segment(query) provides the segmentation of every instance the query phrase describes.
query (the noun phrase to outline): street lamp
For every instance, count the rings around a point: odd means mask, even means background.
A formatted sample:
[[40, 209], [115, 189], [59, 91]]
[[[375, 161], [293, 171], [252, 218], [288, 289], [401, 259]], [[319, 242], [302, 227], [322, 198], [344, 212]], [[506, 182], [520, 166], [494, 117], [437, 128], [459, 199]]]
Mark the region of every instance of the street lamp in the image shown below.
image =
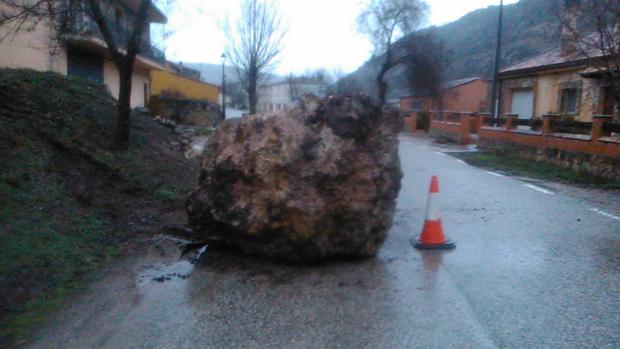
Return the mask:
[[225, 101], [226, 95], [225, 96], [226, 90], [226, 79], [225, 70], [226, 54], [222, 53], [221, 57], [222, 63], [222, 86], [221, 90], [222, 96], [222, 116], [224, 120], [226, 117], [226, 105], [225, 107], [226, 99]]
[[500, 0], [499, 14], [498, 21], [496, 44], [496, 48], [494, 64], [493, 81], [492, 87], [490, 108], [491, 116], [493, 120], [493, 125], [496, 125], [499, 115], [499, 105], [500, 101], [499, 97], [500, 89], [500, 83], [498, 78], [500, 63], [501, 56], [502, 32], [503, 10], [503, 0]]

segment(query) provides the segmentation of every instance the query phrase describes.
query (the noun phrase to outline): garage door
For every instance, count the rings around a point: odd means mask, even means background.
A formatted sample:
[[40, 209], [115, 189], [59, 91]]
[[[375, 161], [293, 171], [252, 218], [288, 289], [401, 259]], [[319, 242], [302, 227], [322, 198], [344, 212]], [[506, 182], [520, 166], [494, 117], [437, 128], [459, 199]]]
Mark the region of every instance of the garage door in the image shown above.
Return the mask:
[[104, 82], [103, 71], [103, 57], [95, 53], [84, 50], [80, 50], [72, 47], [68, 52], [67, 62], [68, 60], [68, 75], [73, 76], [78, 76], [87, 79], [103, 83]]
[[512, 92], [512, 102], [511, 113], [518, 114], [519, 119], [531, 119], [533, 115], [534, 94], [533, 90], [529, 89], [527, 90], [516, 90]]

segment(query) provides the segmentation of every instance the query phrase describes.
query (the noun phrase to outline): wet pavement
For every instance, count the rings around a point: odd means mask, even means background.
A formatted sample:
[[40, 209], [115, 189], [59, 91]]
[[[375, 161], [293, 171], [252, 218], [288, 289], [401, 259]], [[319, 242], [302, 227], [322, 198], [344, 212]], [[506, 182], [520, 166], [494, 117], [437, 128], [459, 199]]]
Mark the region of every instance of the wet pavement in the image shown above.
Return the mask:
[[[145, 244], [143, 253], [122, 261], [41, 328], [33, 348], [471, 348], [557, 348], [620, 348], [620, 195], [575, 188], [558, 184], [512, 178], [469, 166], [445, 154], [459, 147], [439, 148], [425, 139], [401, 136], [401, 160], [405, 174], [394, 225], [387, 241], [376, 258], [311, 266], [285, 266], [228, 253], [209, 247], [197, 263], [193, 258], [180, 258], [180, 241], [160, 236]], [[443, 205], [442, 215], [446, 234], [457, 243], [457, 249], [447, 252], [414, 250], [407, 239], [420, 233], [430, 176], [439, 175]]]

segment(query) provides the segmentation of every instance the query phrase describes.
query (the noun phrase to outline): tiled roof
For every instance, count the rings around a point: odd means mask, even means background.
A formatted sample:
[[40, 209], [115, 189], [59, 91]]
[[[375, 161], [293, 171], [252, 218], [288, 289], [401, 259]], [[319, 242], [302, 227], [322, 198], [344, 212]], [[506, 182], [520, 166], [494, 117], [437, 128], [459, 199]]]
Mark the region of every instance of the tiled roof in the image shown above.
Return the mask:
[[546, 51], [536, 56], [530, 58], [508, 67], [500, 70], [500, 73], [503, 73], [528, 69], [537, 68], [546, 66], [555, 65], [566, 63], [577, 60], [580, 55], [574, 54], [567, 56], [561, 56], [561, 48], [556, 48], [551, 50]]
[[571, 54], [563, 56], [561, 53], [561, 47], [559, 47], [552, 49], [508, 67], [500, 70], [500, 73], [514, 72], [518, 71], [566, 64], [579, 61], [591, 57], [601, 56], [602, 52], [598, 49], [596, 44], [598, 35], [593, 33], [586, 36], [583, 40], [584, 46], [591, 47], [586, 54], [582, 54], [579, 52], [575, 52]]
[[[474, 81], [482, 79], [481, 77], [470, 77], [461, 79], [448, 81], [441, 84], [441, 89], [442, 91], [470, 83]], [[409, 90], [400, 90], [392, 93], [401, 97], [399, 98], [414, 97], [424, 97], [426, 96], [413, 93], [409, 92]]]
[[481, 79], [481, 77], [471, 77], [467, 78], [449, 81], [442, 84], [442, 89], [448, 89], [456, 87], [462, 85]]

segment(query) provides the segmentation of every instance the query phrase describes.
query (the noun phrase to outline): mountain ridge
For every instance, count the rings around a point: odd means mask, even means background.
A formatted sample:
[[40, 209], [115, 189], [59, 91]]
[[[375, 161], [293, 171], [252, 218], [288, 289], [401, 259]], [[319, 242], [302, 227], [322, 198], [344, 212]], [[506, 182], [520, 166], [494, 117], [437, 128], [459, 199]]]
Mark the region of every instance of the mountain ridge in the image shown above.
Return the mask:
[[[201, 79], [206, 82], [217, 85], [221, 85], [222, 81], [222, 65], [220, 64], [207, 63], [187, 62], [183, 62], [183, 65], [189, 68], [194, 69], [199, 71], [201, 75]], [[235, 67], [231, 66], [225, 66], [226, 77], [228, 83], [235, 83], [239, 81], [238, 75]], [[285, 78], [274, 74], [270, 74], [266, 77], [271, 81], [281, 80]]]
[[[477, 76], [488, 78], [492, 77], [499, 10], [499, 6], [488, 6], [490, 7], [475, 10], [454, 21], [441, 26], [435, 26], [418, 30], [417, 34], [431, 34], [444, 45], [449, 55], [449, 62], [444, 71], [444, 81]], [[553, 0], [522, 0], [517, 3], [504, 6], [502, 42], [501, 68], [511, 65], [557, 46], [560, 41], [560, 21], [557, 15], [558, 11]], [[374, 81], [383, 55], [372, 57], [359, 68], [339, 81], [343, 86], [355, 86], [357, 91], [376, 96]], [[404, 74], [391, 72], [388, 77], [388, 98], [397, 98], [404, 93], [411, 92], [403, 78]], [[410, 35], [400, 40], [408, 40], [414, 37]]]

